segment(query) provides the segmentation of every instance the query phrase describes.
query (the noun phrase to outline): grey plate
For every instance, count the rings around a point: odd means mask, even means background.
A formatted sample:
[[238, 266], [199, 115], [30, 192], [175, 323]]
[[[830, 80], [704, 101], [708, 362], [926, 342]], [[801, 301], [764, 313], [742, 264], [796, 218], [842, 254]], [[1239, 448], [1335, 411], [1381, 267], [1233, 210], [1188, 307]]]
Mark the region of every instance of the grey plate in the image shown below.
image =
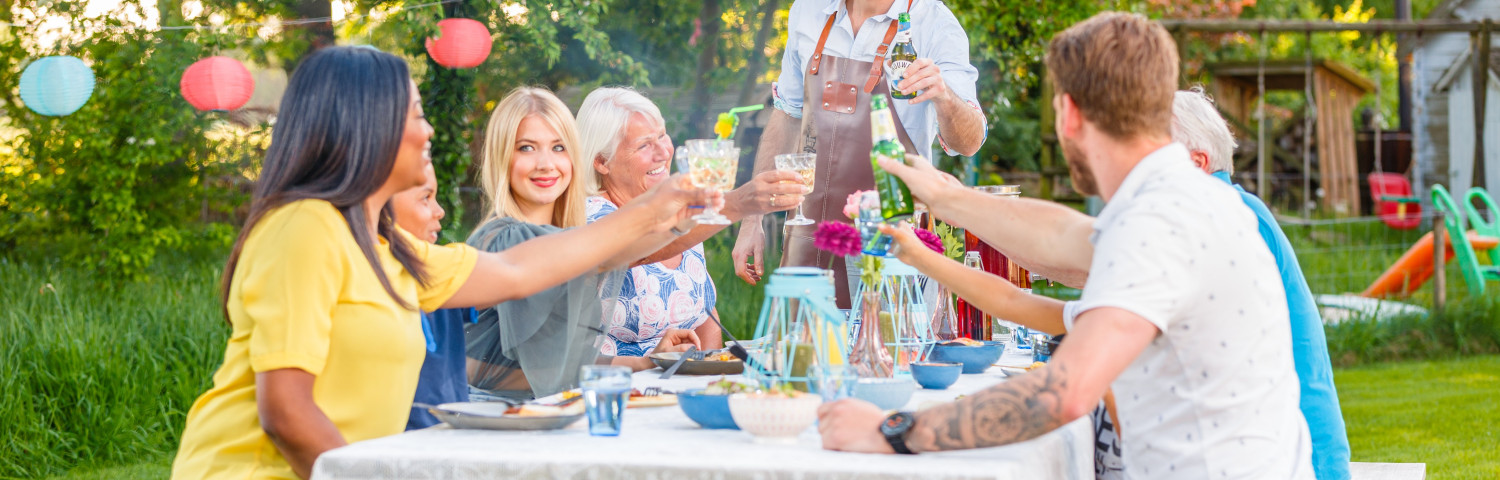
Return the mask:
[[[737, 360], [731, 361], [685, 361], [674, 374], [678, 375], [731, 375], [743, 373], [744, 367], [744, 362]], [[664, 352], [650, 355], [650, 359], [658, 366], [664, 369], [669, 368], [683, 354], [679, 352]]]
[[500, 402], [459, 402], [443, 404], [429, 410], [433, 415], [454, 428], [465, 429], [510, 430], [551, 430], [564, 428], [583, 418], [584, 414], [556, 416], [507, 416], [503, 414], [510, 406]]

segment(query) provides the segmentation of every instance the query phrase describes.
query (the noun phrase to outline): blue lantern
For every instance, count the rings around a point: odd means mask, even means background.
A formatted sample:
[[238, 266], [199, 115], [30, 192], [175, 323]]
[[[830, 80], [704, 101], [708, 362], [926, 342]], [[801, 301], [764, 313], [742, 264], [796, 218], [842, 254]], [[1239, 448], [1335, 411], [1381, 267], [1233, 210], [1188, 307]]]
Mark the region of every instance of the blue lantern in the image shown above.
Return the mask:
[[94, 73], [81, 59], [71, 56], [49, 56], [32, 61], [22, 73], [19, 83], [19, 93], [26, 106], [38, 114], [50, 116], [66, 116], [78, 110], [90, 97], [95, 85]]
[[834, 303], [834, 285], [830, 272], [810, 267], [784, 267], [774, 271], [765, 290], [765, 297], [755, 333], [756, 340], [749, 343], [757, 352], [755, 365], [746, 371], [750, 377], [766, 383], [790, 382], [796, 385], [806, 385], [817, 373], [835, 365], [843, 365], [849, 354], [848, 331], [845, 318]]

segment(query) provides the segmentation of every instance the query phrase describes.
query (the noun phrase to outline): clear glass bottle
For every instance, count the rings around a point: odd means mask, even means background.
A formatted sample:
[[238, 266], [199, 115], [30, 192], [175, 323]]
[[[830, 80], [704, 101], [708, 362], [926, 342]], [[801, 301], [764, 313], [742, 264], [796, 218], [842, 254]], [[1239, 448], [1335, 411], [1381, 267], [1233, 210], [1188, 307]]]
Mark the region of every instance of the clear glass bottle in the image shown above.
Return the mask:
[[958, 319], [956, 296], [950, 292], [946, 286], [938, 283], [938, 293], [931, 325], [934, 339], [939, 342], [953, 341], [959, 338]]

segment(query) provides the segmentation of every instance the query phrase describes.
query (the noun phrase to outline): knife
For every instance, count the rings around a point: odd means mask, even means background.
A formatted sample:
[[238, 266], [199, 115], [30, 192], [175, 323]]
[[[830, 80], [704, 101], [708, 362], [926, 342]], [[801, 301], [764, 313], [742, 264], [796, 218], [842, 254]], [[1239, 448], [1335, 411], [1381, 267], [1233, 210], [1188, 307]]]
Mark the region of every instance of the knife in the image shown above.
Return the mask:
[[680, 355], [679, 359], [668, 368], [660, 378], [661, 379], [669, 379], [688, 359], [698, 348], [695, 346], [690, 346], [688, 350]]

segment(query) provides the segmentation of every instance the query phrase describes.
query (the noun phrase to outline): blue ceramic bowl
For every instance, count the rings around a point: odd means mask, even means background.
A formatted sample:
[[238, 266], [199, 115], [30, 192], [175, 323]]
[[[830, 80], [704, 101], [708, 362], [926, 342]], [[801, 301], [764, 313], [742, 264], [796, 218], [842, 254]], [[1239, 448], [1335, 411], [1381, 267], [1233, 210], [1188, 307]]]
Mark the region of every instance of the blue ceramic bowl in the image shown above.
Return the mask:
[[910, 365], [912, 375], [915, 381], [925, 389], [943, 390], [947, 388], [956, 382], [962, 371], [963, 365], [958, 363], [919, 362]]
[[691, 419], [704, 428], [711, 429], [739, 429], [730, 412], [728, 404], [729, 395], [709, 395], [703, 394], [703, 389], [695, 389], [678, 393], [678, 403], [684, 413]]
[[992, 342], [988, 342], [981, 346], [947, 345], [941, 344], [934, 346], [932, 351], [928, 358], [929, 362], [957, 363], [963, 363], [962, 374], [975, 374], [982, 373], [1001, 357], [1004, 351], [1004, 345]]
[[916, 384], [910, 378], [898, 377], [896, 378], [863, 378], [858, 380], [853, 389], [854, 397], [874, 404], [882, 410], [894, 410], [899, 409], [908, 403], [916, 389]]

